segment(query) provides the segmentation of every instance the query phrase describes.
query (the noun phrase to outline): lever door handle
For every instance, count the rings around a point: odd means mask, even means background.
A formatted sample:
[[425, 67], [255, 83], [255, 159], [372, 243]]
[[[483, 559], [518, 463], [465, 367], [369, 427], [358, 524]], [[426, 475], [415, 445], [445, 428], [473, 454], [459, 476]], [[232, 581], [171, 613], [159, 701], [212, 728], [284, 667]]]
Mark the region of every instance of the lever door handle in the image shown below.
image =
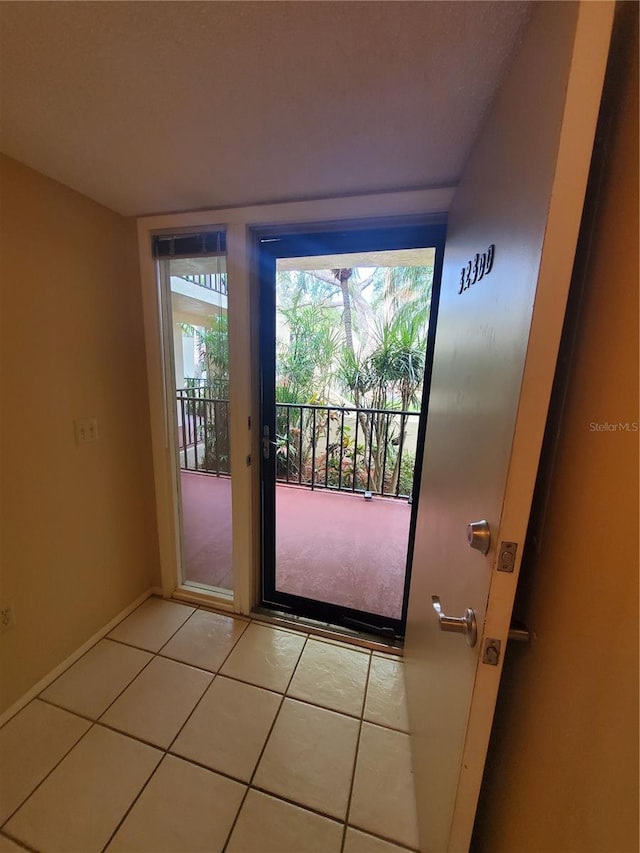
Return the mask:
[[467, 608], [463, 617], [458, 617], [447, 616], [442, 608], [439, 596], [432, 594], [432, 605], [438, 617], [439, 625], [441, 631], [460, 633], [464, 634], [468, 645], [472, 647], [476, 644], [477, 638], [477, 625], [474, 610]]

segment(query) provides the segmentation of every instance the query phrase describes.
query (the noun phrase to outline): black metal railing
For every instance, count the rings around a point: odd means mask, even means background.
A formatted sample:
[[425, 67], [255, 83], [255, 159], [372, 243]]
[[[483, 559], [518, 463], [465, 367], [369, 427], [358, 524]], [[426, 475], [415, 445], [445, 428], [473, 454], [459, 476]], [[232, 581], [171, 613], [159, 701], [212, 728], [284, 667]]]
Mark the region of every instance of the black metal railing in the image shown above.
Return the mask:
[[230, 475], [228, 399], [216, 399], [207, 395], [209, 391], [206, 386], [202, 385], [177, 389], [176, 396], [178, 411], [178, 446], [180, 465], [182, 469], [225, 475]]
[[197, 389], [197, 396], [211, 398], [220, 401], [228, 401], [229, 395], [229, 384], [228, 380], [222, 379], [209, 379], [205, 377], [186, 377], [184, 380], [186, 388], [178, 389], [178, 392], [186, 390], [190, 390]]
[[[357, 493], [369, 492], [386, 497], [406, 498], [412, 495], [419, 412], [301, 404], [276, 404], [276, 478], [278, 482], [318, 489]], [[197, 379], [188, 379], [189, 387], [177, 390], [179, 455], [181, 469], [230, 476], [228, 394], [218, 397], [220, 389]]]
[[193, 275], [182, 275], [181, 278], [192, 283], [223, 295], [227, 295], [227, 282], [226, 275], [222, 274], [195, 274]]
[[312, 488], [359, 493], [369, 492], [384, 496], [407, 498], [412, 494], [419, 412], [301, 404], [276, 404], [276, 477], [278, 481]]

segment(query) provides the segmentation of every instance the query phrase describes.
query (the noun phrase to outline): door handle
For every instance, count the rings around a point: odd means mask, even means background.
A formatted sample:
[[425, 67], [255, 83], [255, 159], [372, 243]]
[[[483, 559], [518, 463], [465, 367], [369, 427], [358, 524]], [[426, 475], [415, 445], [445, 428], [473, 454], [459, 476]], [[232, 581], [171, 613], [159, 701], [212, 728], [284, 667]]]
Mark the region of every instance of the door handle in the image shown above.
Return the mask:
[[458, 617], [447, 616], [443, 611], [439, 596], [432, 594], [432, 605], [438, 617], [439, 625], [441, 631], [460, 633], [464, 634], [468, 645], [472, 647], [476, 644], [477, 638], [477, 627], [475, 613], [472, 609], [468, 608], [465, 612], [464, 616]]

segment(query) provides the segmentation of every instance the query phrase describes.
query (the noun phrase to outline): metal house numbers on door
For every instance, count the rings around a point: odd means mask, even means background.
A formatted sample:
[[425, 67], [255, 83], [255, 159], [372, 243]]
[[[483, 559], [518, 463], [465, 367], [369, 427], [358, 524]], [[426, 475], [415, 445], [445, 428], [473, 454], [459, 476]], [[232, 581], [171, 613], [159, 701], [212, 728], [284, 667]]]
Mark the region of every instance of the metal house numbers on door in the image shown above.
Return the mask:
[[475, 254], [474, 258], [468, 261], [461, 271], [458, 294], [462, 294], [466, 290], [491, 272], [493, 266], [495, 251], [495, 244], [491, 244], [485, 252]]

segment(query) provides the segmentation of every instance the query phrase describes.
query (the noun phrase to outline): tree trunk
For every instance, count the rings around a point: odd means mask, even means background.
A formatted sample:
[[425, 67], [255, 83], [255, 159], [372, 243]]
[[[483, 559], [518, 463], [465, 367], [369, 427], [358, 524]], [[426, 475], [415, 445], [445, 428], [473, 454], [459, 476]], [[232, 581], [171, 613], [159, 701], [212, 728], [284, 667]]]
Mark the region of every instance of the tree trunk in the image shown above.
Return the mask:
[[353, 273], [353, 269], [349, 268], [332, 270], [334, 275], [340, 284], [342, 294], [343, 306], [343, 320], [345, 332], [345, 340], [347, 348], [355, 355], [353, 342], [352, 323], [351, 302], [349, 288], [349, 280]]
[[[349, 286], [349, 281], [353, 273], [353, 268], [343, 268], [341, 269], [333, 269], [332, 273], [340, 285], [342, 295], [343, 307], [343, 320], [345, 335], [345, 343], [347, 348], [355, 358], [355, 350], [353, 340], [352, 317], [351, 300]], [[365, 451], [365, 459], [368, 447], [369, 425], [366, 416], [362, 414], [358, 414], [363, 436], [363, 444]], [[356, 409], [360, 409], [360, 392], [357, 383], [353, 390], [354, 398], [354, 402]]]

